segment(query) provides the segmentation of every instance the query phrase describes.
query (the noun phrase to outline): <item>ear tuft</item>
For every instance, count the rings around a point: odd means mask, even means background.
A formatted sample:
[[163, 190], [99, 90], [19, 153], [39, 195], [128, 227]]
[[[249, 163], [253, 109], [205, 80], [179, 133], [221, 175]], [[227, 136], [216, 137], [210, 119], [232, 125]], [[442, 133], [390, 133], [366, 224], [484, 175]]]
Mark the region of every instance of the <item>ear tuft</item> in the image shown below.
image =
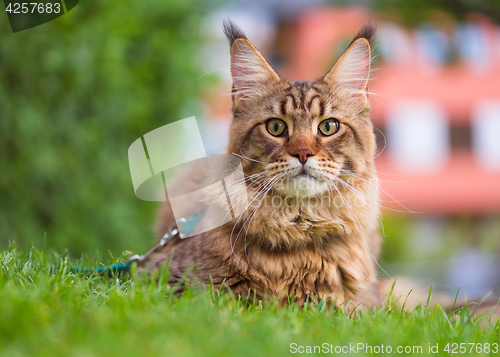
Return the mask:
[[227, 19], [223, 21], [223, 30], [229, 42], [230, 47], [231, 47], [235, 40], [238, 39], [247, 39], [246, 35], [244, 34], [242, 30], [228, 19]]
[[371, 21], [367, 21], [360, 30], [351, 42], [350, 45], [354, 43], [358, 39], [362, 38], [366, 39], [369, 43], [371, 45], [372, 45], [375, 38], [376, 28], [376, 27]]

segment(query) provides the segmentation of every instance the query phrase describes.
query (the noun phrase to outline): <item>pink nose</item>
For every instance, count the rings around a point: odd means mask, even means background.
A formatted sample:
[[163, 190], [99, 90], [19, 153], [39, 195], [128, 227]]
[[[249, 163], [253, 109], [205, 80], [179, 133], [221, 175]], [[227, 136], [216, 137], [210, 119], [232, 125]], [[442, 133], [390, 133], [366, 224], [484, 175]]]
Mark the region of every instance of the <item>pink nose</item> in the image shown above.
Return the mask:
[[312, 156], [313, 154], [310, 150], [302, 149], [300, 150], [296, 150], [293, 154], [293, 156], [297, 156], [302, 165], [303, 165], [306, 163], [308, 156]]

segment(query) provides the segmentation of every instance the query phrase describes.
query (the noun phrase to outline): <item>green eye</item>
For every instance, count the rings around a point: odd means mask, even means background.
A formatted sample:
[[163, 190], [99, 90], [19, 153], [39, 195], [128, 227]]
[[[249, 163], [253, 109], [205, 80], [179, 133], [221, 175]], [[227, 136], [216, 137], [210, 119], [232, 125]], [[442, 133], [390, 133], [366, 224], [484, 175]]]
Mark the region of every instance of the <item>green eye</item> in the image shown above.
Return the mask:
[[278, 136], [282, 134], [285, 130], [287, 127], [284, 121], [275, 118], [270, 120], [267, 123], [267, 129], [270, 134], [274, 136]]
[[335, 134], [339, 129], [339, 120], [330, 118], [325, 120], [320, 123], [319, 128], [320, 132], [324, 135], [329, 136]]

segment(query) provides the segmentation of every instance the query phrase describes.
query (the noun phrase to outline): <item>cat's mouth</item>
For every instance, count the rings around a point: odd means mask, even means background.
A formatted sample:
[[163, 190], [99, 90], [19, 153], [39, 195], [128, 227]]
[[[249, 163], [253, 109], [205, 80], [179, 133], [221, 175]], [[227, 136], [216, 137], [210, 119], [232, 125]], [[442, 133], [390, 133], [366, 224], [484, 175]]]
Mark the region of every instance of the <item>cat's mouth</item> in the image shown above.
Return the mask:
[[308, 180], [306, 181], [315, 182], [320, 182], [324, 181], [324, 179], [322, 173], [315, 169], [310, 167], [304, 167], [304, 166], [299, 168], [296, 172], [289, 176], [289, 179], [292, 180], [297, 181], [295, 180], [303, 181]]
[[324, 180], [322, 180], [314, 170], [308, 170], [307, 168], [301, 167], [297, 172], [287, 177], [284, 181], [283, 180], [277, 189], [288, 196], [295, 197], [308, 197], [317, 195], [323, 193], [327, 189]]
[[302, 178], [308, 178], [312, 179], [317, 180], [317, 177], [316, 177], [312, 175], [308, 172], [306, 170], [303, 166], [300, 171], [297, 174], [290, 178], [296, 179], [295, 178], [299, 179]]

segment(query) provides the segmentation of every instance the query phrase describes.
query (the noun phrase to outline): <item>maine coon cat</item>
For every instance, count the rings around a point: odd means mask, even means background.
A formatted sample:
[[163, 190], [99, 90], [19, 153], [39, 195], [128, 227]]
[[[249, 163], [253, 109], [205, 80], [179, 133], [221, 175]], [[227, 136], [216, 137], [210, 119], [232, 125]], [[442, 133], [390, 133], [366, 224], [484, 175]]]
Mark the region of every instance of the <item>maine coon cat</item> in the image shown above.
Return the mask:
[[[195, 267], [197, 281], [208, 284], [212, 281], [216, 288], [224, 283], [236, 295], [277, 296], [284, 302], [290, 297], [302, 304], [308, 299], [326, 298], [337, 305], [352, 301], [350, 306], [371, 305], [378, 301], [376, 263], [380, 245], [378, 230], [379, 205], [378, 184], [374, 162], [376, 144], [369, 112], [370, 108], [367, 84], [370, 77], [372, 40], [375, 32], [374, 26], [367, 22], [331, 70], [324, 76], [314, 81], [289, 81], [276, 73], [241, 31], [228, 21], [223, 27], [230, 44], [231, 59], [233, 116], [227, 153], [240, 156], [246, 178], [249, 205], [241, 216], [218, 229], [183, 240], [177, 237], [149, 257], [148, 269], [154, 269], [170, 261], [171, 283], [178, 281], [191, 265]], [[160, 208], [157, 232], [161, 236], [172, 226], [174, 219], [168, 203]]]

